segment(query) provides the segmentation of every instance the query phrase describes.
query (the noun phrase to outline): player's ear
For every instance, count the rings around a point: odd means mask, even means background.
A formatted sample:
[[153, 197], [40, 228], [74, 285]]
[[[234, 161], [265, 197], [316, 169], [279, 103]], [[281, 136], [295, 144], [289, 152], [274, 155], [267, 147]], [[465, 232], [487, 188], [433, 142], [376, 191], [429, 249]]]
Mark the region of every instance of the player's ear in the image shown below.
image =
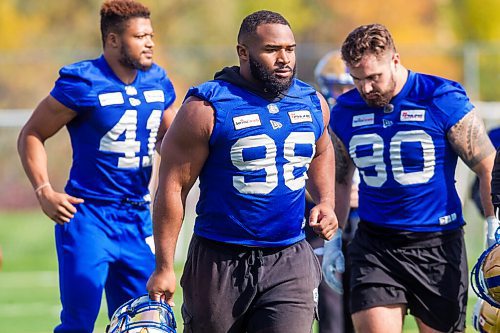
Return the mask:
[[245, 61], [248, 61], [249, 57], [248, 55], [248, 51], [247, 47], [243, 44], [239, 44], [238, 42], [237, 49], [237, 53], [239, 58]]
[[114, 48], [118, 47], [119, 41], [118, 35], [116, 33], [112, 32], [111, 32], [107, 35], [106, 40], [106, 44], [110, 47]]

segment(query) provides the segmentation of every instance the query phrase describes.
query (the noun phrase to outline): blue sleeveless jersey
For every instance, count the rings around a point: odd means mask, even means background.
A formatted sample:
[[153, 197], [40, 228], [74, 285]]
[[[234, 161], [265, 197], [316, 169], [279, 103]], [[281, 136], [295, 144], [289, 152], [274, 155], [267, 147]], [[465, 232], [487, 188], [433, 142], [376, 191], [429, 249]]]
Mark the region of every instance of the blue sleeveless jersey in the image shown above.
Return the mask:
[[137, 77], [132, 84], [126, 85], [114, 74], [103, 56], [97, 59], [77, 63], [62, 68], [51, 94], [57, 100], [77, 113], [76, 117], [67, 124], [73, 151], [73, 161], [68, 182], [66, 186], [66, 192], [79, 197], [106, 200], [115, 200], [126, 199], [143, 201], [145, 196], [149, 194], [148, 187], [151, 175], [154, 150], [158, 130], [164, 110], [172, 104], [175, 98], [175, 93], [171, 82], [163, 69], [156, 65], [145, 71], [137, 71]]
[[455, 170], [458, 157], [447, 140], [447, 131], [474, 108], [460, 84], [439, 77], [409, 72], [409, 77], [402, 90], [391, 102], [394, 107], [393, 112], [384, 112], [383, 108], [371, 108], [365, 103], [356, 89], [349, 91], [338, 100], [332, 111], [330, 125], [333, 131], [342, 141], [360, 172], [359, 215], [361, 219], [386, 227], [417, 232], [431, 232], [457, 228], [464, 224], [460, 200], [455, 187]]
[[243, 88], [223, 80], [214, 80], [190, 89], [185, 97], [196, 96], [209, 102], [215, 111], [215, 122], [209, 144], [210, 154], [200, 174], [200, 193], [194, 230], [197, 235], [213, 240], [249, 246], [272, 247], [289, 245], [304, 239], [304, 221], [305, 185], [308, 167], [315, 153], [315, 143], [322, 134], [324, 127], [320, 103], [315, 90], [310, 86], [296, 79], [284, 98], [278, 102], [271, 102], [254, 94]]

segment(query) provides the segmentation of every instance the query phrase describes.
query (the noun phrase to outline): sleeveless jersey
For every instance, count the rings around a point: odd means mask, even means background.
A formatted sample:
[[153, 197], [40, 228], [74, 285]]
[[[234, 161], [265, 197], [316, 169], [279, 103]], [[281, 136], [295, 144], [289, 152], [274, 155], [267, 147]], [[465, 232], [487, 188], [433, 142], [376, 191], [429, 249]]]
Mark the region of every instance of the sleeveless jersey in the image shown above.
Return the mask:
[[401, 92], [391, 100], [392, 109], [374, 108], [368, 107], [355, 88], [339, 98], [332, 111], [330, 125], [333, 131], [342, 141], [359, 171], [361, 180], [359, 187], [359, 215], [361, 219], [386, 227], [417, 232], [432, 232], [457, 228], [464, 224], [460, 200], [455, 187], [455, 170], [458, 157], [447, 140], [447, 131], [474, 108], [460, 84], [439, 77], [410, 72], [408, 78]]
[[320, 102], [314, 89], [296, 78], [287, 95], [278, 102], [271, 102], [235, 84], [220, 80], [210, 81], [189, 90], [186, 97], [196, 96], [209, 102], [215, 111], [215, 122], [209, 144], [210, 154], [200, 174], [200, 196], [197, 206], [197, 216], [194, 230], [197, 235], [217, 241], [248, 246], [271, 247], [290, 245], [304, 239], [305, 182], [309, 165], [315, 154], [315, 143], [322, 134], [324, 127]]
[[80, 62], [62, 68], [51, 94], [57, 100], [77, 113], [76, 117], [67, 124], [73, 151], [73, 161], [68, 182], [65, 189], [67, 193], [80, 197], [104, 200], [121, 200], [125, 199], [141, 201], [149, 194], [148, 187], [151, 175], [154, 150], [159, 126], [165, 109], [173, 103], [175, 94], [172, 84], [164, 70], [155, 64], [147, 71], [138, 70], [136, 78], [130, 85], [124, 84], [113, 72], [103, 56], [97, 59]]

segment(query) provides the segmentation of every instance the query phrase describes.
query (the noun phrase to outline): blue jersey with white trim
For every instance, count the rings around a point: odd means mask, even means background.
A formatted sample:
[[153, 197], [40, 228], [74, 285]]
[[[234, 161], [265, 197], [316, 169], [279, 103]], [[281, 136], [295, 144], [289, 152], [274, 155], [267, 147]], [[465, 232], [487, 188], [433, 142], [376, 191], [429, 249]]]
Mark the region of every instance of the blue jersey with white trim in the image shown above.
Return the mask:
[[107, 200], [120, 200], [124, 198], [141, 201], [149, 194], [148, 187], [151, 176], [153, 158], [157, 134], [164, 110], [172, 104], [175, 98], [173, 86], [163, 69], [154, 64], [148, 71], [138, 70], [134, 82], [128, 85], [124, 84], [113, 72], [103, 56], [97, 59], [84, 61], [63, 67], [51, 93], [54, 98], [77, 113], [76, 117], [67, 124], [73, 151], [73, 161], [68, 182], [65, 189], [67, 193], [80, 197]]
[[305, 185], [309, 165], [315, 154], [316, 142], [324, 130], [324, 126], [320, 102], [315, 90], [310, 86], [294, 78], [294, 83], [285, 97], [278, 101], [271, 102], [235, 84], [220, 80], [214, 80], [190, 89], [185, 97], [196, 96], [209, 102], [215, 111], [215, 122], [209, 144], [210, 153], [200, 175], [200, 193], [194, 230], [197, 235], [218, 241], [248, 246], [271, 247], [290, 245], [304, 239], [304, 219]]
[[411, 72], [401, 92], [391, 100], [392, 109], [374, 108], [367, 106], [356, 89], [350, 91], [339, 98], [332, 111], [330, 125], [333, 131], [341, 140], [359, 171], [361, 180], [359, 186], [359, 215], [361, 219], [386, 227], [417, 232], [429, 232], [453, 229], [464, 224], [460, 200], [455, 187], [455, 170], [458, 157], [447, 139], [447, 131], [466, 115], [473, 107], [460, 84], [439, 77]]

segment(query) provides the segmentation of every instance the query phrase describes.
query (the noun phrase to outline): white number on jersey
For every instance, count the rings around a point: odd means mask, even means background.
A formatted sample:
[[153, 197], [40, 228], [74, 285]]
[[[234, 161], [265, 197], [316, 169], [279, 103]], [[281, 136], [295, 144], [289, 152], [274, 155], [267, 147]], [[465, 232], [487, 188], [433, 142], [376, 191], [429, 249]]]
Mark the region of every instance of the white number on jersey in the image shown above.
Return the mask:
[[[389, 150], [389, 156], [392, 168], [392, 173], [396, 181], [402, 185], [420, 184], [425, 183], [431, 179], [434, 174], [435, 168], [435, 147], [430, 135], [421, 130], [416, 130], [412, 131], [398, 131], [390, 141]], [[353, 136], [349, 144], [349, 153], [358, 169], [366, 184], [373, 187], [380, 187], [387, 181], [387, 166], [384, 161], [383, 155], [386, 148], [383, 141], [382, 137], [377, 134], [362, 134]], [[401, 155], [401, 145], [405, 142], [418, 142], [421, 144], [423, 153], [423, 170], [414, 172], [405, 172]], [[357, 147], [361, 146], [371, 145], [372, 155], [359, 157], [355, 155]], [[365, 169], [373, 166], [375, 170], [375, 175], [367, 175]]]
[[[272, 138], [265, 134], [239, 138], [231, 148], [231, 158], [233, 165], [242, 171], [253, 171], [264, 170], [266, 175], [266, 180], [257, 182], [245, 182], [244, 176], [233, 176], [233, 186], [242, 193], [249, 194], [268, 194], [278, 186], [278, 172], [276, 162], [277, 149], [276, 144]], [[315, 137], [313, 132], [292, 132], [285, 141], [284, 148], [284, 157], [289, 162], [284, 165], [284, 182], [286, 186], [292, 190], [297, 190], [304, 187], [307, 176], [306, 172], [296, 178], [293, 172], [296, 168], [307, 167], [315, 154]], [[249, 160], [244, 160], [242, 151], [246, 148], [256, 148], [258, 147], [264, 147], [266, 152], [264, 158]], [[295, 156], [295, 148], [296, 144], [310, 144], [312, 147], [312, 156], [308, 157], [300, 156]]]
[[[140, 156], [135, 156], [140, 150], [141, 142], [136, 140], [137, 126], [137, 110], [126, 110], [116, 125], [112, 128], [101, 138], [99, 150], [103, 151], [119, 153], [126, 155], [118, 157], [118, 167], [128, 169], [140, 167]], [[155, 144], [159, 126], [161, 121], [161, 110], [153, 110], [147, 122], [147, 127], [150, 131], [147, 143], [148, 149], [148, 155], [142, 157], [142, 166], [151, 166], [153, 157]], [[124, 133], [125, 135], [124, 140], [117, 140]]]

